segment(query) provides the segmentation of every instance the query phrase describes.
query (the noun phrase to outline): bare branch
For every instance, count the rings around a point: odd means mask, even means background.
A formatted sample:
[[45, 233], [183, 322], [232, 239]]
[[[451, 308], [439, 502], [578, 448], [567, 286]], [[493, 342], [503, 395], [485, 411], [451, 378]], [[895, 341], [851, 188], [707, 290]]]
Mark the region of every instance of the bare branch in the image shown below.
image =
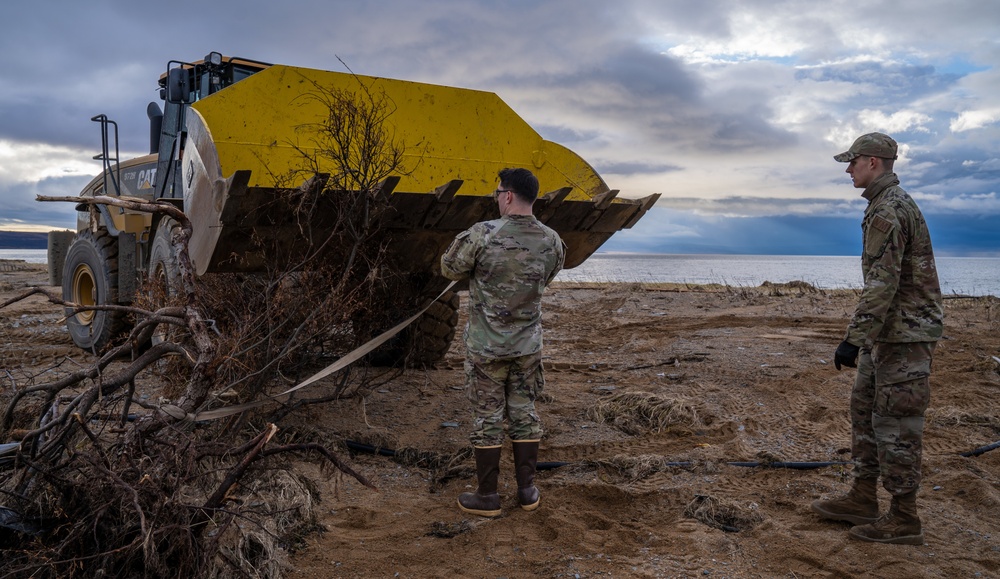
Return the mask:
[[[390, 128], [397, 104], [357, 76], [356, 91], [317, 86], [301, 99], [320, 104], [327, 114], [297, 129], [309, 146], [290, 144], [301, 156], [299, 168], [273, 177], [277, 187], [261, 213], [287, 216], [291, 231], [299, 234], [293, 247], [269, 237], [266, 231], [249, 229], [253, 250], [267, 257], [266, 270], [257, 274], [215, 274], [198, 278], [187, 250], [193, 225], [174, 201], [107, 196], [79, 197], [37, 196], [37, 201], [85, 204], [95, 216], [102, 205], [168, 217], [178, 224], [171, 239], [181, 283], [164, 296], [154, 296], [148, 280], [132, 303], [77, 304], [43, 288], [32, 288], [0, 305], [1, 309], [39, 294], [72, 315], [89, 310], [128, 315], [132, 330], [79, 369], [53, 379], [30, 379], [10, 389], [0, 425], [0, 435], [18, 431], [23, 448], [14, 467], [0, 471], [0, 488], [23, 511], [66, 517], [25, 564], [0, 563], [0, 574], [28, 569], [57, 573], [84, 564], [98, 568], [159, 571], [180, 560], [187, 567], [169, 570], [172, 575], [201, 576], [212, 562], [226, 534], [243, 532], [230, 522], [238, 516], [262, 525], [264, 515], [229, 508], [230, 499], [239, 499], [243, 481], [262, 475], [256, 464], [289, 453], [317, 452], [329, 464], [375, 491], [375, 485], [325, 446], [311, 442], [273, 446], [279, 427], [274, 423], [246, 442], [246, 424], [258, 424], [268, 415], [249, 410], [230, 420], [192, 422], [186, 418], [215, 410], [221, 403], [215, 393], [226, 391], [228, 403], [251, 403], [264, 399], [334, 358], [339, 358], [395, 323], [399, 312], [417, 305], [412, 282], [401, 277], [388, 252], [384, 225], [388, 203], [380, 191], [384, 180], [410, 172], [403, 163], [408, 147]], [[399, 369], [377, 372], [354, 368], [342, 371], [324, 396], [290, 401], [273, 414], [289, 420], [304, 405], [363, 395], [378, 383], [398, 376]], [[163, 398], [142, 399], [148, 376], [159, 372]], [[214, 537], [204, 532], [212, 516], [222, 514]], [[116, 242], [106, 234], [101, 243]]]

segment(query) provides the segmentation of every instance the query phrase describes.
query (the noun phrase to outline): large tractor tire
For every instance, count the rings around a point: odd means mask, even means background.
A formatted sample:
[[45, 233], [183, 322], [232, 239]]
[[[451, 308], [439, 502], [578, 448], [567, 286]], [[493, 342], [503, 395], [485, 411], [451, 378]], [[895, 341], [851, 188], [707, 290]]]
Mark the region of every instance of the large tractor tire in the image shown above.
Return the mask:
[[76, 236], [76, 232], [71, 230], [59, 230], [48, 232], [47, 255], [48, 275], [49, 279], [48, 284], [51, 286], [62, 286], [63, 273], [66, 256], [68, 250]]
[[449, 291], [436, 301], [415, 321], [392, 339], [369, 355], [368, 362], [376, 366], [397, 366], [418, 367], [432, 365], [445, 357], [455, 336], [459, 315], [460, 297], [458, 293]]
[[[151, 305], [152, 309], [167, 305], [176, 299], [182, 292], [182, 282], [178, 262], [176, 249], [171, 242], [173, 232], [181, 226], [173, 219], [168, 217], [161, 220], [154, 235], [150, 250], [150, 263], [149, 267], [151, 299]], [[161, 324], [154, 330], [150, 341], [155, 345], [176, 338], [176, 334], [181, 331], [180, 327]]]
[[434, 363], [444, 358], [448, 351], [454, 338], [459, 317], [460, 297], [458, 293], [449, 291], [438, 300], [433, 303], [423, 315], [414, 322], [410, 349], [411, 365], [425, 365]]
[[[82, 306], [115, 305], [119, 304], [118, 279], [118, 240], [105, 232], [94, 233], [87, 230], [78, 234], [66, 254], [62, 279], [63, 299]], [[103, 350], [124, 332], [128, 326], [125, 312], [103, 310], [86, 310], [75, 313], [72, 308], [66, 308], [66, 324], [73, 342], [82, 349], [97, 353]]]

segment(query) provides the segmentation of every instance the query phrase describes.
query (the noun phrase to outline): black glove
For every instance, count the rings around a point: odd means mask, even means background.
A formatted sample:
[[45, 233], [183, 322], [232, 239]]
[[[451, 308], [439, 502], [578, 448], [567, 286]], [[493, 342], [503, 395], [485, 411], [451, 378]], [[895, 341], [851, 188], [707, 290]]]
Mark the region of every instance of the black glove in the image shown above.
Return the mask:
[[857, 368], [857, 358], [859, 353], [860, 347], [852, 344], [845, 340], [837, 347], [834, 357], [835, 368], [839, 371], [842, 365], [846, 367], [853, 368]]

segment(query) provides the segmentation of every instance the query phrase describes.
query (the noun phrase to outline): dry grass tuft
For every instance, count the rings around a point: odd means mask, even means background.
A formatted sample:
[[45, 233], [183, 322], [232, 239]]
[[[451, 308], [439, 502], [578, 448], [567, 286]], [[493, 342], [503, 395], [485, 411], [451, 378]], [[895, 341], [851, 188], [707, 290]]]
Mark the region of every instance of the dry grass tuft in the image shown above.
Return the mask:
[[813, 284], [800, 280], [792, 280], [792, 281], [781, 283], [776, 283], [768, 281], [764, 281], [759, 287], [769, 296], [801, 295], [816, 293], [824, 293], [823, 290], [816, 288]]
[[607, 423], [630, 435], [637, 435], [651, 433], [673, 432], [683, 434], [690, 434], [692, 429], [701, 424], [695, 404], [689, 400], [669, 398], [646, 392], [623, 392], [599, 403], [588, 412], [590, 418], [596, 422]]
[[260, 476], [250, 481], [241, 498], [241, 511], [254, 513], [257, 524], [248, 524], [249, 518], [242, 519], [238, 524], [229, 524], [220, 529], [219, 548], [213, 576], [221, 579], [242, 577], [281, 578], [290, 568], [287, 558], [288, 550], [317, 527], [313, 496], [314, 492], [307, 480], [285, 469], [275, 469], [262, 472]]
[[974, 414], [954, 407], [947, 407], [943, 408], [933, 408], [928, 410], [926, 414], [927, 423], [943, 426], [980, 426], [992, 428], [996, 430], [1000, 430], [1000, 417], [993, 415]]
[[752, 503], [748, 506], [742, 506], [734, 502], [705, 495], [698, 495], [685, 507], [684, 516], [693, 518], [709, 526], [728, 532], [737, 532], [752, 529], [763, 522], [764, 518], [757, 508], [757, 505]]

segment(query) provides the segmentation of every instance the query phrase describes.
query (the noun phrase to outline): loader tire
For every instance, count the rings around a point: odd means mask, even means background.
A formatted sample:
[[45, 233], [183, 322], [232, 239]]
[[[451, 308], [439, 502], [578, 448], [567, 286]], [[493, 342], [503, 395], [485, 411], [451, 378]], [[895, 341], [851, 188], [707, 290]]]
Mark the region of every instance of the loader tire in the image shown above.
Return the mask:
[[416, 364], [424, 365], [434, 363], [444, 358], [450, 348], [455, 335], [459, 316], [460, 298], [459, 294], [449, 291], [438, 300], [434, 302], [422, 316], [415, 321], [415, 329], [412, 343], [411, 354]]
[[[62, 279], [63, 300], [84, 306], [107, 305], [118, 305], [118, 246], [117, 239], [102, 231], [97, 233], [88, 230], [78, 233], [66, 254]], [[89, 352], [100, 353], [128, 328], [128, 321], [125, 312], [104, 310], [86, 310], [74, 313], [74, 308], [65, 308], [66, 325], [74, 344]]]
[[[181, 226], [173, 218], [165, 217], [160, 222], [155, 233], [150, 249], [150, 261], [149, 268], [151, 309], [155, 310], [176, 300], [182, 292], [182, 283], [176, 249], [171, 241], [174, 231]], [[160, 324], [153, 332], [150, 339], [152, 344], [156, 345], [176, 338], [178, 333], [183, 331], [180, 327], [167, 324]]]
[[369, 355], [368, 363], [377, 366], [394, 366], [419, 367], [432, 365], [445, 357], [455, 336], [459, 315], [460, 297], [458, 293], [449, 291], [436, 301], [416, 320], [393, 339]]
[[53, 286], [62, 286], [62, 281], [66, 254], [76, 235], [76, 232], [71, 230], [49, 231], [48, 236], [47, 251], [48, 285]]

